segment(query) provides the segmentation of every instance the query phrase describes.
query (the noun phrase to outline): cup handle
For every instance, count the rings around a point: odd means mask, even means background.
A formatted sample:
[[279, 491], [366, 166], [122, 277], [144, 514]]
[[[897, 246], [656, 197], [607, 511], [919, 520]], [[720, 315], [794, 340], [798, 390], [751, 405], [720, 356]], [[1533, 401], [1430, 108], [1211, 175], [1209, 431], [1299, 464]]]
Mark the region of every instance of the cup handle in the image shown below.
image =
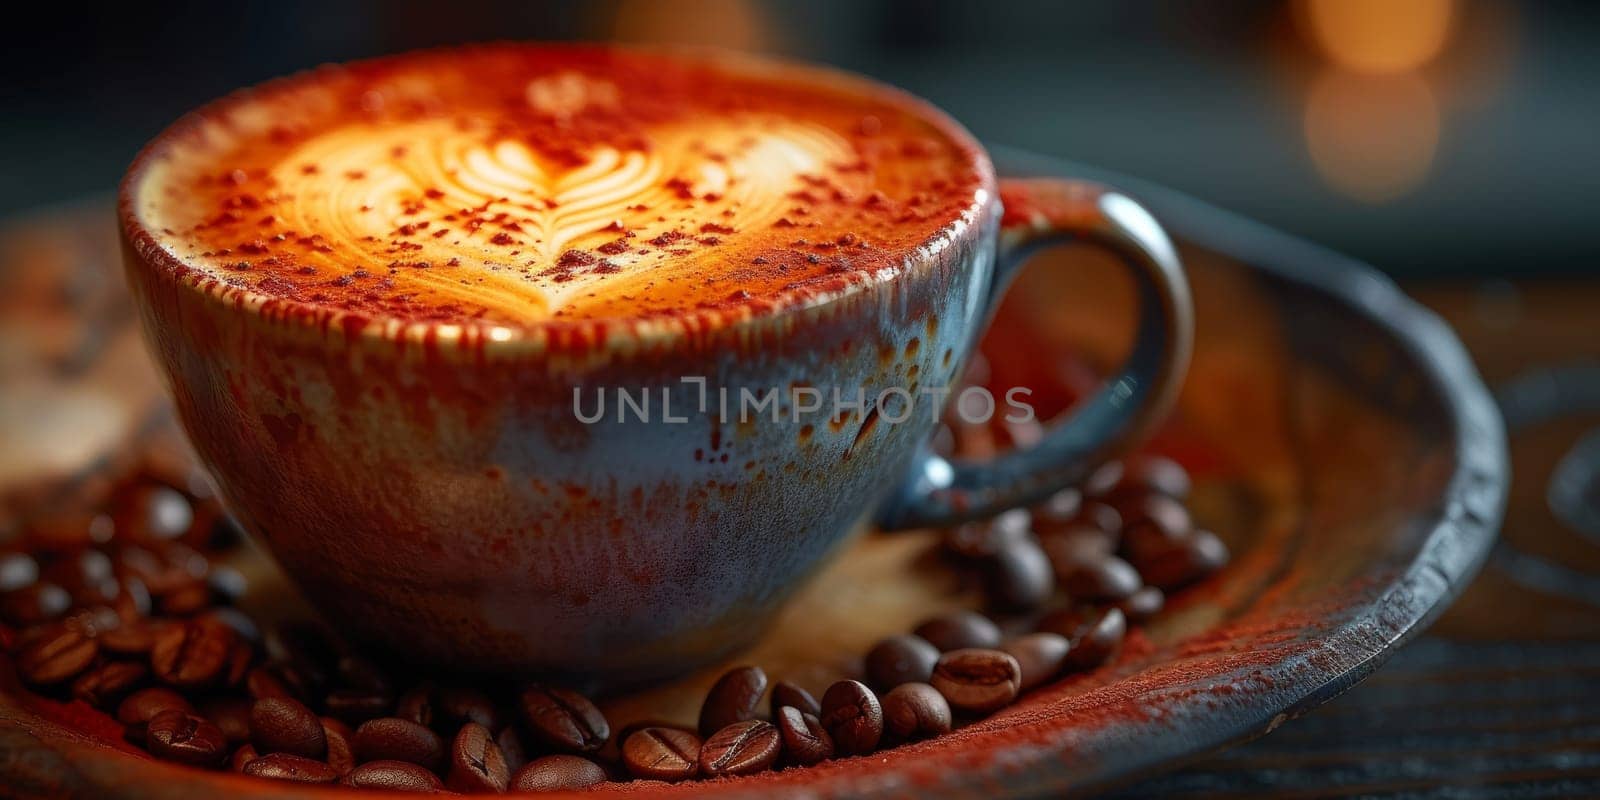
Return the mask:
[[1193, 345], [1193, 308], [1189, 287], [1173, 245], [1152, 215], [1143, 207], [1115, 189], [1084, 181], [1060, 179], [1002, 180], [999, 193], [1004, 208], [994, 278], [987, 303], [991, 314], [1010, 279], [1033, 252], [1044, 246], [1076, 240], [1093, 241], [1118, 255], [1135, 275], [1141, 317], [1133, 349], [1119, 373], [1107, 381], [1094, 396], [1032, 444], [982, 461], [950, 461], [926, 449], [919, 456], [910, 480], [880, 513], [879, 525], [889, 529], [940, 526], [991, 515], [1039, 500], [1060, 488], [1081, 482], [1091, 469], [1138, 444], [1171, 407], [1187, 369]]

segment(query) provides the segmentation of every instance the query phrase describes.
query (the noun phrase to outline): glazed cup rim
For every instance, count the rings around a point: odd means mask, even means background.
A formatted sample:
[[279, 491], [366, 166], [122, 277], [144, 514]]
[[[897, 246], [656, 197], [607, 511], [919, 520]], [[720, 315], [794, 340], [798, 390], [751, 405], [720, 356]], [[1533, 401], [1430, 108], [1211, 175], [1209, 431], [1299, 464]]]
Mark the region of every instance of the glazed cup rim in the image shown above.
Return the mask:
[[839, 289], [797, 288], [720, 307], [667, 315], [505, 322], [414, 320], [391, 314], [353, 311], [282, 298], [231, 285], [190, 265], [162, 246], [140, 217], [132, 198], [151, 164], [181, 138], [217, 112], [250, 101], [260, 92], [307, 79], [322, 70], [343, 68], [342, 63], [303, 70], [237, 90], [195, 108], [164, 128], [138, 152], [119, 184], [117, 203], [120, 236], [135, 257], [127, 258], [127, 270], [142, 270], [212, 303], [234, 307], [256, 320], [293, 328], [344, 332], [345, 337], [371, 343], [416, 343], [439, 353], [464, 352], [518, 356], [657, 348], [721, 334], [740, 336], [788, 328], [797, 316], [821, 313], [880, 285], [919, 275], [941, 250], [981, 234], [986, 216], [998, 216], [999, 207], [995, 169], [986, 151], [963, 125], [933, 104], [897, 87], [845, 70], [801, 62], [702, 47], [526, 42], [498, 42], [421, 49], [345, 63], [375, 65], [428, 57], [497, 50], [607, 50], [664, 55], [675, 59], [719, 61], [741, 70], [780, 73], [806, 83], [831, 84], [856, 93], [870, 93], [928, 123], [951, 141], [980, 174], [979, 188], [955, 216], [918, 245], [905, 249], [894, 266], [852, 275]]

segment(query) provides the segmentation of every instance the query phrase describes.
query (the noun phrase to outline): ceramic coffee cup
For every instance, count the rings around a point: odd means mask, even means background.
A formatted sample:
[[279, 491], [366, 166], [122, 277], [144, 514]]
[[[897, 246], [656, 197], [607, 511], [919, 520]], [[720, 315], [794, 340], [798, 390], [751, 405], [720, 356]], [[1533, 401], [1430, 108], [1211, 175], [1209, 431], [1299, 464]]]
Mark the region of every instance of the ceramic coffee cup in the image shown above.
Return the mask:
[[[656, 679], [717, 659], [750, 641], [796, 586], [865, 522], [895, 528], [941, 525], [1027, 503], [1073, 481], [1138, 440], [1167, 409], [1185, 372], [1193, 334], [1190, 298], [1175, 252], [1149, 213], [1112, 189], [1062, 180], [996, 181], [987, 157], [966, 131], [931, 107], [885, 86], [827, 70], [755, 61], [751, 67], [878, 96], [929, 121], [962, 148], [981, 178], [936, 238], [893, 254], [897, 268], [733, 313], [612, 321], [605, 325], [550, 322], [482, 327], [304, 307], [189, 269], [144, 221], [137, 193], [169, 141], [236, 100], [223, 100], [162, 135], [135, 162], [123, 184], [120, 213], [128, 279], [181, 420], [232, 513], [274, 556], [336, 629], [407, 659], [471, 672], [563, 675], [609, 686]], [[1135, 277], [1142, 310], [1136, 342], [1125, 366], [1093, 397], [1033, 445], [978, 464], [946, 461], [927, 448], [942, 396], [921, 389], [953, 385], [1009, 276], [1035, 246], [1071, 240], [1094, 241], [1120, 254]], [[722, 398], [763, 397], [776, 388], [779, 400], [751, 415], [724, 408]], [[795, 413], [819, 398], [834, 414]]]

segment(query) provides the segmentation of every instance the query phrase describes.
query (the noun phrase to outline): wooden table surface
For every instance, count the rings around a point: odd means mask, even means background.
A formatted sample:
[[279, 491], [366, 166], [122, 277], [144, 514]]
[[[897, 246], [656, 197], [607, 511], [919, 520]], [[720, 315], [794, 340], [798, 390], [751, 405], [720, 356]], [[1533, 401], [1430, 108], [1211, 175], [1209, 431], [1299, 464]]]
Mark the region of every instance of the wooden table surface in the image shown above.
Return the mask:
[[[1253, 743], [1200, 760], [1173, 773], [1118, 791], [1117, 796], [1235, 797], [1239, 796], [1600, 797], [1600, 314], [1600, 282], [1531, 281], [1437, 282], [1407, 287], [1459, 330], [1490, 386], [1506, 400], [1515, 473], [1502, 543], [1478, 579], [1431, 631], [1346, 695]], [[81, 209], [60, 209], [8, 224], [0, 234], [0, 264], [10, 264], [0, 283], [0, 372], [8, 376], [0, 409], [0, 485], [47, 493], [55, 474], [147, 423], [160, 409], [132, 403], [100, 408], [109, 386], [123, 397], [159, 397], [119, 295], [121, 282], [100, 264], [113, 247], [109, 215], [96, 203]], [[0, 496], [0, 535], [10, 522], [2, 511], [19, 498]], [[55, 387], [42, 391], [45, 374]]]
[[1116, 797], [1363, 796], [1435, 798], [1486, 797], [1537, 798], [1600, 797], [1600, 454], [1600, 281], [1428, 282], [1407, 286], [1410, 293], [1444, 317], [1460, 334], [1506, 414], [1514, 475], [1501, 541], [1480, 576], [1430, 631], [1345, 695], [1266, 737], [1116, 793]]

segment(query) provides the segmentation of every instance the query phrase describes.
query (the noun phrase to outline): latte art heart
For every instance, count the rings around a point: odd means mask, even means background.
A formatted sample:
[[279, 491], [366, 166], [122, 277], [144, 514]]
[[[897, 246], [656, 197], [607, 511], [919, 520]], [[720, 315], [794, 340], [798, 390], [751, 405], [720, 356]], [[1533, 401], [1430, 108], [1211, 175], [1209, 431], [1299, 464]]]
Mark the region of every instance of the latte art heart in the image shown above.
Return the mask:
[[894, 274], [915, 248], [932, 247], [975, 213], [993, 176], [971, 137], [933, 110], [885, 88], [838, 74], [772, 64], [594, 48], [535, 48], [507, 45], [406, 55], [302, 74], [218, 101], [162, 133], [130, 175], [133, 213], [176, 272], [237, 299], [366, 321], [540, 326], [548, 322], [695, 321], [697, 327], [779, 308]]
[[[514, 138], [493, 140], [456, 122], [435, 120], [390, 127], [351, 127], [325, 134], [290, 152], [272, 175], [287, 197], [279, 214], [295, 230], [317, 230], [338, 254], [360, 253], [406, 265], [411, 279], [463, 301], [533, 315], [562, 309], [566, 297], [589, 292], [602, 282], [606, 292], [627, 291], [630, 274], [655, 251], [699, 246], [702, 239], [724, 240], [777, 221], [794, 203], [791, 194], [804, 188], [801, 176], [816, 175], [851, 158], [850, 144], [826, 128], [771, 116], [672, 127], [654, 134], [649, 150], [594, 149], [580, 165], [554, 164]], [[702, 228], [716, 236], [676, 239], [670, 233]], [[464, 268], [480, 272], [480, 281], [463, 283], [457, 273]]]

